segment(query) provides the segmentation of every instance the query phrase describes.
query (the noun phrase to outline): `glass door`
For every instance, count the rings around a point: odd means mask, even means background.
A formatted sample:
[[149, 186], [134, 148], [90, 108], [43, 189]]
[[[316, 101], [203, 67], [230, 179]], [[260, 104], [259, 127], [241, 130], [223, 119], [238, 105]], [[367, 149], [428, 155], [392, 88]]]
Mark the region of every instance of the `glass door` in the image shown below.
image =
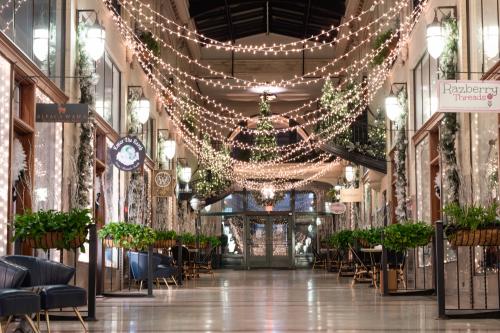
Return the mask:
[[248, 236], [247, 240], [248, 248], [248, 254], [247, 263], [248, 267], [259, 268], [281, 268], [290, 266], [291, 259], [291, 248], [290, 250], [291, 238], [289, 220], [288, 216], [250, 216], [248, 219]]

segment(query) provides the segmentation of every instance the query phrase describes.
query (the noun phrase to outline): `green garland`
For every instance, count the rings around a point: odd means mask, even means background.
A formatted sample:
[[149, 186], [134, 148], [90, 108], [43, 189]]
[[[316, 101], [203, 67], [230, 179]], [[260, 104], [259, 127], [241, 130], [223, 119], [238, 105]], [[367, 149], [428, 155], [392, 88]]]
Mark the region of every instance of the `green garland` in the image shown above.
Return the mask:
[[[441, 138], [439, 148], [441, 152], [443, 161], [444, 181], [447, 197], [447, 203], [459, 202], [460, 188], [460, 179], [458, 169], [457, 157], [455, 143], [459, 126], [456, 113], [445, 113], [441, 127]], [[458, 60], [458, 28], [456, 19], [451, 17], [447, 17], [443, 19], [444, 29], [449, 33], [443, 53], [440, 58], [440, 68], [441, 76], [446, 79], [456, 79], [456, 72]]]
[[[77, 172], [75, 207], [82, 209], [91, 206], [90, 192], [93, 187], [93, 164], [95, 151], [94, 150], [94, 134], [95, 124], [91, 113], [87, 122], [80, 124], [80, 133], [77, 162], [76, 163]], [[77, 49], [77, 67], [79, 79], [80, 93], [80, 103], [84, 103], [94, 106], [94, 94], [95, 90], [91, 80], [92, 70], [92, 66], [90, 60], [86, 54], [84, 45], [79, 37], [83, 32], [83, 27], [78, 29], [76, 45]]]
[[397, 123], [398, 127], [396, 136], [395, 153], [395, 168], [394, 173], [396, 180], [395, 186], [396, 204], [395, 214], [398, 222], [408, 219], [407, 204], [408, 201], [407, 196], [407, 185], [408, 185], [406, 173], [406, 165], [407, 145], [408, 143], [406, 131], [406, 124], [408, 111], [407, 94], [405, 88], [398, 93], [398, 100], [403, 110], [401, 117]]

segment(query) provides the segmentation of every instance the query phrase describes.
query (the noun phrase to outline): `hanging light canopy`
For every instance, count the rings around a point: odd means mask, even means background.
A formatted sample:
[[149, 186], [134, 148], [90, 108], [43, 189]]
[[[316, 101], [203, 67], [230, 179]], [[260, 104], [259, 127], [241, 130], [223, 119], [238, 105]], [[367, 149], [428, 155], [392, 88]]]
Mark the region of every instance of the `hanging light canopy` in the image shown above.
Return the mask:
[[105, 43], [106, 33], [103, 27], [97, 23], [97, 19], [92, 26], [88, 27], [85, 37], [85, 50], [92, 60], [97, 61], [104, 55], [105, 47]]
[[394, 122], [395, 122], [400, 119], [403, 111], [397, 97], [391, 88], [391, 92], [390, 93], [385, 99], [385, 104], [386, 114], [389, 119]]
[[132, 111], [133, 115], [137, 121], [141, 124], [145, 124], [148, 121], [150, 113], [150, 101], [142, 94], [143, 95], [139, 98], [141, 99], [135, 100], [132, 104]]
[[355, 178], [355, 167], [351, 164], [349, 163], [345, 168], [345, 177], [348, 182], [353, 182]]
[[188, 166], [186, 166], [181, 169], [180, 176], [179, 175], [180, 180], [184, 182], [185, 183], [189, 183], [191, 179], [192, 175], [192, 169]]
[[162, 147], [164, 153], [164, 157], [169, 160], [171, 160], [175, 157], [176, 149], [176, 141], [173, 139], [168, 139], [164, 141], [163, 140]]
[[36, 58], [41, 62], [45, 62], [48, 58], [49, 44], [48, 46], [49, 40], [49, 30], [46, 28], [37, 28], [33, 30], [33, 52]]
[[442, 26], [437, 17], [437, 12], [435, 14], [433, 22], [428, 25], [426, 30], [426, 34], [427, 46], [429, 54], [435, 59], [439, 58], [444, 50], [445, 44], [445, 37], [444, 30]]
[[488, 59], [494, 58], [498, 55], [499, 51], [499, 27], [496, 25], [492, 25], [490, 26], [485, 26], [483, 29], [483, 38], [484, 52]]

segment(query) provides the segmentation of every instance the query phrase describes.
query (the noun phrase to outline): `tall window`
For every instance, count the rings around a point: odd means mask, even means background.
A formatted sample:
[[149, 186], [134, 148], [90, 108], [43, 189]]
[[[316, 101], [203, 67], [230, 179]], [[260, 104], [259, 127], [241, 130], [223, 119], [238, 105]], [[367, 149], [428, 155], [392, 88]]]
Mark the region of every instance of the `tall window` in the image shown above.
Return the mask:
[[436, 91], [438, 75], [437, 74], [437, 61], [426, 53], [421, 59], [414, 70], [415, 103], [415, 128], [418, 129], [428, 120], [437, 109], [437, 91]]
[[11, 0], [0, 14], [0, 28], [8, 37], [12, 39], [21, 50], [36, 63], [45, 74], [51, 77], [56, 84], [61, 85], [63, 72], [63, 65], [64, 39], [62, 34], [64, 23], [64, 11], [63, 6], [64, 0]]
[[96, 71], [99, 76], [99, 80], [96, 86], [95, 102], [96, 112], [108, 122], [116, 131], [120, 132], [120, 112], [121, 80], [121, 73], [110, 57], [108, 53], [106, 52], [103, 59], [97, 62]]

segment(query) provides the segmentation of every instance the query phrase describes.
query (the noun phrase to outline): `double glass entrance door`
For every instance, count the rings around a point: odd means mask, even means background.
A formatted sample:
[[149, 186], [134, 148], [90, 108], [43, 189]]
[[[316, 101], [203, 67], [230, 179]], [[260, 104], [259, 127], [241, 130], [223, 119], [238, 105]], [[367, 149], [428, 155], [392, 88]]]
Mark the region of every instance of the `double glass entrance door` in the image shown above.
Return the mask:
[[249, 216], [247, 222], [248, 229], [247, 240], [247, 244], [248, 248], [247, 253], [247, 263], [248, 267], [259, 268], [270, 268], [291, 267], [291, 232], [289, 216]]

